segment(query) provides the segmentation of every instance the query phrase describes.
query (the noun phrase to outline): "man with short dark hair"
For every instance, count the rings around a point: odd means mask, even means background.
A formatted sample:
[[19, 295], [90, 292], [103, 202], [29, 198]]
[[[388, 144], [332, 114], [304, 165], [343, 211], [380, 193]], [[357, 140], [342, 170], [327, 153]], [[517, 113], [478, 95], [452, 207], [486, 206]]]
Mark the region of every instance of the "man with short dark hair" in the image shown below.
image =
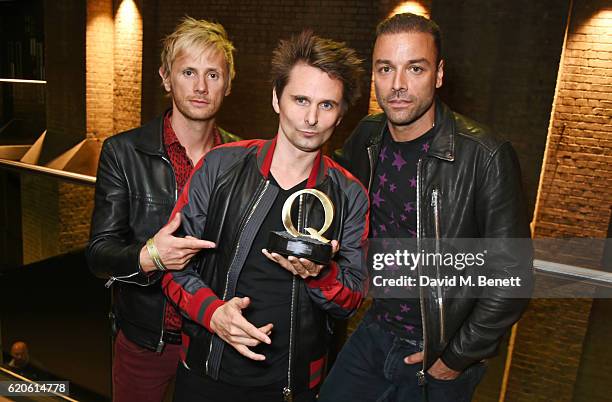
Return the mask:
[[144, 126], [113, 136], [104, 142], [99, 163], [90, 241], [87, 252], [90, 268], [97, 276], [108, 279], [107, 286], [114, 284], [113, 324], [117, 330], [113, 366], [113, 398], [114, 402], [162, 401], [168, 385], [174, 376], [179, 359], [181, 316], [166, 300], [158, 283], [151, 280], [151, 271], [182, 269], [190, 258], [203, 248], [215, 247], [213, 243], [195, 238], [180, 238], [173, 235], [181, 219], [177, 216], [165, 226], [175, 203], [194, 166], [212, 146], [240, 139], [218, 127], [215, 118], [225, 97], [229, 94], [234, 75], [233, 54], [234, 48], [222, 26], [205, 20], [197, 20], [186, 17], [164, 41], [159, 72], [165, 89], [172, 100], [172, 108]]
[[[379, 24], [373, 54], [373, 75], [377, 101], [385, 113], [368, 116], [362, 120], [337, 156], [338, 160], [367, 186], [371, 200], [371, 236], [373, 240], [389, 238], [401, 239], [416, 238], [418, 254], [432, 241], [437, 246], [446, 239], [481, 238], [530, 238], [517, 158], [509, 142], [499, 139], [482, 126], [452, 111], [435, 97], [436, 89], [442, 85], [444, 68], [439, 27], [432, 21], [409, 13], [393, 16]], [[527, 303], [525, 299], [516, 298], [515, 289], [493, 285], [479, 293], [471, 292], [470, 286], [457, 286], [449, 282], [429, 287], [422, 285], [415, 294], [401, 298], [377, 296], [362, 322], [342, 349], [321, 391], [320, 401], [422, 401], [424, 394], [429, 401], [469, 401], [484, 372], [482, 360], [495, 354], [502, 336], [520, 317]], [[524, 281], [524, 295], [529, 293], [532, 270], [532, 253], [529, 246], [524, 253], [515, 253], [507, 241], [498, 241], [487, 255], [486, 272], [493, 277], [502, 277], [512, 274]], [[419, 279], [429, 273], [422, 261], [416, 267]]]
[[[176, 207], [183, 217], [179, 234], [214, 240], [218, 248], [204, 252], [200, 261], [193, 261], [184, 270], [167, 273], [162, 279], [164, 291], [188, 319], [184, 321], [184, 347], [177, 377], [175, 401], [239, 402], [244, 401], [313, 401], [324, 373], [330, 330], [329, 319], [349, 317], [360, 306], [366, 274], [362, 261], [362, 243], [366, 240], [368, 201], [366, 191], [354, 177], [322, 153], [321, 148], [333, 133], [347, 108], [359, 96], [359, 81], [363, 70], [354, 50], [334, 41], [305, 32], [286, 41], [282, 41], [274, 52], [272, 71], [274, 83], [272, 105], [279, 117], [278, 133], [274, 139], [245, 141], [216, 148], [205, 157], [203, 165], [195, 171]], [[331, 241], [335, 254], [328, 265], [317, 264], [307, 259], [281, 255], [267, 250], [270, 232], [284, 230], [283, 209], [286, 201], [297, 191], [315, 189], [329, 196], [335, 212], [323, 236]], [[293, 220], [301, 232], [323, 227], [327, 214], [316, 199], [302, 193], [295, 201]]]

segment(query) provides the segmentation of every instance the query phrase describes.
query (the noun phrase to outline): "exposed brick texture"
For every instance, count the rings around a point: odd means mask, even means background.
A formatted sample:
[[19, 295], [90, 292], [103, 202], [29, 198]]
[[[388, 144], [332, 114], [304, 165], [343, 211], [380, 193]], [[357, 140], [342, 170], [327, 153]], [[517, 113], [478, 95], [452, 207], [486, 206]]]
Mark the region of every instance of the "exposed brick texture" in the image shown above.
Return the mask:
[[114, 57], [114, 30], [113, 1], [109, 0], [87, 1], [86, 61], [86, 113], [87, 137], [101, 140], [114, 133], [113, 108], [114, 104], [113, 91]]
[[[45, 48], [49, 58], [47, 72], [49, 83], [47, 89], [49, 94], [47, 103], [48, 133], [41, 163], [46, 163], [85, 137], [101, 140], [114, 133], [134, 127], [140, 124], [142, 24], [138, 3], [130, 0], [121, 2], [120, 8], [109, 1], [88, 1], [87, 5], [75, 6], [72, 2], [64, 1], [47, 2], [46, 21], [46, 35], [50, 38]], [[38, 186], [22, 186], [24, 241], [24, 262], [30, 262], [84, 246], [88, 240], [90, 219], [93, 206], [93, 189], [86, 187], [52, 181], [42, 185], [46, 179], [35, 178], [25, 183], [39, 183]], [[52, 236], [45, 235], [39, 228], [48, 228]], [[72, 63], [63, 63], [68, 58]], [[57, 23], [64, 20], [71, 22]]]
[[60, 232], [58, 238], [60, 252], [67, 252], [79, 247], [83, 246], [87, 243], [89, 236], [90, 219], [93, 211], [93, 206], [94, 188], [67, 183], [59, 183], [58, 190], [61, 203], [58, 216], [59, 220]]
[[[606, 2], [599, 0], [574, 0], [568, 31], [558, 77], [558, 81], [548, 133], [548, 139], [534, 219], [534, 233], [536, 237], [605, 237], [608, 231], [612, 193], [612, 149], [610, 140], [612, 132], [612, 104], [610, 94], [612, 87], [612, 56], [611, 45], [612, 11], [603, 12]], [[605, 353], [608, 348], [592, 337], [586, 337], [589, 320], [601, 319], [601, 308], [598, 316], [591, 316], [592, 299], [535, 299], [520, 324], [506, 401], [572, 401], [609, 400], [609, 395], [601, 395], [602, 381], [610, 372], [598, 357], [597, 348]], [[574, 247], [575, 259], [586, 265], [600, 266], [603, 250], [581, 250]], [[597, 373], [602, 376], [596, 381], [586, 373]], [[591, 334], [602, 329], [591, 323]], [[559, 252], [556, 256], [549, 253], [546, 258], [558, 258], [565, 253]], [[590, 357], [583, 357], [583, 347]]]
[[582, 350], [582, 341], [585, 335], [592, 301], [581, 299], [539, 299], [532, 302], [528, 311], [519, 323], [519, 333], [516, 340], [506, 397], [507, 402], [525, 402], [572, 401], [574, 387]]
[[[85, 5], [67, 1], [45, 1], [45, 50], [47, 87], [47, 135], [39, 163], [44, 164], [55, 158], [85, 137]], [[77, 239], [73, 234], [82, 231], [81, 226], [90, 219], [90, 214], [84, 213], [77, 217], [76, 213], [83, 210], [78, 206], [91, 203], [91, 195], [86, 190], [74, 189], [68, 197], [66, 192], [61, 190], [63, 185], [57, 181], [23, 174], [21, 186], [23, 242], [23, 260], [25, 264], [53, 256], [76, 246], [75, 242], [63, 244], [61, 239]], [[73, 219], [60, 219], [61, 214], [72, 216]], [[80, 246], [84, 244], [81, 238]]]
[[34, 176], [21, 175], [21, 196], [23, 256], [23, 265], [59, 254], [58, 238], [60, 229], [58, 219], [58, 190], [56, 181]]
[[115, 17], [114, 56], [113, 108], [114, 132], [124, 131], [140, 125], [141, 117], [141, 90], [142, 68], [142, 41], [143, 33], [140, 0], [124, 0], [116, 3]]
[[446, 63], [444, 83], [440, 92], [442, 99], [456, 111], [489, 126], [502, 136], [511, 141], [518, 154], [523, 173], [523, 182], [530, 211], [532, 211], [535, 201], [547, 130], [569, 4], [569, 0], [556, 0], [549, 2], [537, 2], [522, 0], [509, 2], [501, 0], [486, 1], [470, 0], [465, 1], [437, 0], [432, 3], [432, 18], [437, 21], [443, 32], [443, 51]]
[[[597, 14], [604, 1], [576, 1], [567, 40], [549, 132], [548, 145], [541, 181], [541, 189], [535, 219], [535, 235], [539, 237], [605, 237], [608, 225], [612, 195], [612, 42], [610, 34], [612, 27], [612, 12]], [[602, 254], [590, 256], [598, 263]]]

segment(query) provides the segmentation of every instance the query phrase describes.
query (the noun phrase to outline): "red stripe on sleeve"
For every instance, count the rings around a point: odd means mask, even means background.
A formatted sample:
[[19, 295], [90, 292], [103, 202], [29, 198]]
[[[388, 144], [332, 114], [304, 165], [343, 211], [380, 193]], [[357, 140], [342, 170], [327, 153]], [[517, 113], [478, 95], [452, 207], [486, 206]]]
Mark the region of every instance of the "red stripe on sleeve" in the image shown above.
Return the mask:
[[322, 379], [323, 369], [326, 358], [325, 356], [317, 360], [310, 362], [310, 377], [309, 388], [312, 389], [316, 387], [320, 383]]
[[188, 293], [180, 284], [175, 281], [170, 273], [166, 273], [162, 280], [162, 286], [166, 295], [184, 312], [193, 320], [196, 321], [203, 302], [210, 297], [214, 297], [218, 299], [214, 301], [206, 308], [201, 324], [211, 331], [210, 324], [210, 320], [214, 311], [226, 302], [219, 299], [211, 289], [207, 287], [197, 290], [195, 294]]
[[362, 300], [362, 292], [354, 291], [347, 287], [342, 285], [337, 279], [338, 267], [336, 262], [332, 261], [329, 266], [329, 271], [323, 278], [314, 278], [306, 279], [307, 286], [311, 288], [319, 288], [326, 300], [333, 302], [343, 308], [349, 310], [356, 308]]
[[308, 287], [313, 288], [322, 288], [334, 286], [337, 282], [338, 267], [336, 261], [331, 261], [327, 269], [323, 276], [306, 278], [305, 281]]
[[213, 301], [209, 307], [206, 310], [203, 320], [202, 324], [211, 332], [214, 332], [210, 326], [210, 322], [213, 314], [218, 308], [225, 304], [225, 301], [224, 301], [220, 299]]

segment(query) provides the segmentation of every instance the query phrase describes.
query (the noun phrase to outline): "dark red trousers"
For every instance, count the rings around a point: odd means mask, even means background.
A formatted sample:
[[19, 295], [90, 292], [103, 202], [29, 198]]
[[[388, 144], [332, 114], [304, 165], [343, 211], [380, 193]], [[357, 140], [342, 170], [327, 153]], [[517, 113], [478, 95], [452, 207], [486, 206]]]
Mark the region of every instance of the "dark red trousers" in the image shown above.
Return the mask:
[[132, 342], [125, 337], [121, 330], [115, 340], [115, 352], [113, 364], [113, 402], [159, 402], [163, 401], [165, 393], [176, 373], [179, 357], [180, 345], [166, 344], [161, 354], [141, 347]]

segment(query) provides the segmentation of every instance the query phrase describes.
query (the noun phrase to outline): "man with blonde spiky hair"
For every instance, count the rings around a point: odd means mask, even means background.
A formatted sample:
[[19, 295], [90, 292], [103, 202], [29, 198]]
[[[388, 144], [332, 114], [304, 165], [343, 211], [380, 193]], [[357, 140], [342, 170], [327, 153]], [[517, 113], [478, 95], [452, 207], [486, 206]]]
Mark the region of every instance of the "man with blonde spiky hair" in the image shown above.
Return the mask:
[[164, 41], [159, 72], [164, 87], [172, 101], [171, 109], [143, 126], [114, 136], [105, 141], [100, 157], [90, 240], [87, 252], [90, 268], [97, 276], [108, 279], [107, 286], [113, 285], [114, 301], [112, 319], [116, 335], [113, 368], [113, 398], [114, 402], [162, 401], [168, 385], [175, 374], [181, 346], [181, 317], [165, 299], [158, 282], [153, 281], [152, 271], [181, 270], [200, 249], [214, 247], [214, 243], [192, 237], [180, 238], [173, 235], [180, 222], [179, 214], [165, 226], [176, 200], [197, 162], [214, 146], [239, 139], [216, 126], [215, 119], [224, 99], [230, 92], [231, 82], [235, 75], [233, 59], [234, 48], [221, 24], [186, 17]]

